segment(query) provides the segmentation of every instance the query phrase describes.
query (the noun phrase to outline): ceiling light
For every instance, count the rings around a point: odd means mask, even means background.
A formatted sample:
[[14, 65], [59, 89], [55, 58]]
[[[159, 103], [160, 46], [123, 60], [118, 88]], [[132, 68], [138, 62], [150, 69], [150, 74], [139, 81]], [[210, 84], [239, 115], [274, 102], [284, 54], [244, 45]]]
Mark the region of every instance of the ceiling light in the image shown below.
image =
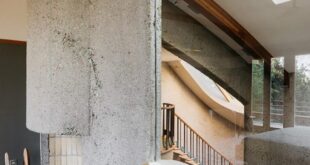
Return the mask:
[[272, 0], [274, 4], [278, 5], [292, 1], [290, 0]]

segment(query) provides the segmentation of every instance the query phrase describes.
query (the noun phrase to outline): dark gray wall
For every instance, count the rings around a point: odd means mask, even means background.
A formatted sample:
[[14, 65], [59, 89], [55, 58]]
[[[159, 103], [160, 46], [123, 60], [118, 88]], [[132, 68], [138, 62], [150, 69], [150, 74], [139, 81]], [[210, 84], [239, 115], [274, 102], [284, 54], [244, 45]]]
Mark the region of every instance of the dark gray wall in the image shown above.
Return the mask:
[[10, 159], [17, 158], [19, 164], [22, 164], [22, 152], [24, 147], [28, 148], [30, 152], [30, 157], [31, 165], [40, 165], [40, 135], [36, 133], [29, 131], [26, 127], [26, 46], [21, 46], [9, 44], [0, 44], [0, 165], [4, 164], [4, 153], [8, 152], [10, 156]]

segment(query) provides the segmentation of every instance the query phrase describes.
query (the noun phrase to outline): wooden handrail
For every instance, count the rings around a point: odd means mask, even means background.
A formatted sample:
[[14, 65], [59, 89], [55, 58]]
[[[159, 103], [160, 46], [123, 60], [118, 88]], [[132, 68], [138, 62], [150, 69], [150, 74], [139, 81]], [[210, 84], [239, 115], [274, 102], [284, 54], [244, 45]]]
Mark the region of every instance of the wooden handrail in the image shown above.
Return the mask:
[[[164, 103], [162, 109], [161, 107], [163, 114], [163, 144], [166, 149], [169, 149], [166, 147], [170, 147], [174, 144], [170, 144], [169, 141], [174, 141], [174, 133], [172, 135], [171, 132], [175, 132], [176, 132], [177, 136], [177, 147], [179, 143], [181, 147], [182, 145], [181, 141], [183, 136], [183, 146], [185, 151], [185, 147], [186, 149], [191, 151], [195, 149], [192, 145], [198, 144], [199, 149], [198, 150], [198, 161], [202, 160], [203, 161], [207, 159], [202, 158], [206, 156], [208, 157], [208, 161], [210, 161], [212, 153], [213, 151], [213, 160], [215, 164], [215, 160], [216, 158], [219, 162], [218, 157], [220, 157], [221, 162], [221, 164], [223, 160], [225, 165], [227, 163], [230, 165], [234, 164], [230, 160], [217, 150], [211, 145], [196, 131], [186, 122], [182, 119], [179, 115], [175, 114], [175, 108], [174, 104]], [[193, 138], [196, 137], [196, 143], [192, 141], [193, 139], [188, 142], [188, 136], [193, 136]], [[209, 152], [203, 152], [203, 149], [199, 147], [199, 146], [203, 147], [207, 147], [208, 151]], [[176, 117], [177, 127], [173, 126], [175, 125], [175, 119]], [[184, 129], [183, 133], [184, 135], [182, 135], [182, 124]], [[187, 134], [189, 130], [190, 134]], [[186, 129], [188, 131], [184, 132]]]
[[203, 140], [204, 142], [205, 143], [209, 146], [215, 151], [228, 161], [229, 161], [230, 164], [232, 164], [231, 161], [232, 160], [230, 160], [222, 154], [222, 153], [217, 150], [211, 145], [197, 132], [191, 127], [186, 123], [188, 122], [186, 122], [182, 119], [181, 119], [179, 115], [175, 114], [175, 116], [179, 118], [179, 120], [180, 120], [185, 124], [186, 124], [187, 127], [193, 132], [199, 136], [199, 138]]

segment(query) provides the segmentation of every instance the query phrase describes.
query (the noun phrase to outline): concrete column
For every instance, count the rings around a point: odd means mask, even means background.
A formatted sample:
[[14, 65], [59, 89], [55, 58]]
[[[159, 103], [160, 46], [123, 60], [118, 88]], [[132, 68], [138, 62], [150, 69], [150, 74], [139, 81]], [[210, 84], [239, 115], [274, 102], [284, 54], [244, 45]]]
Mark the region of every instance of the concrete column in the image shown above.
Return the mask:
[[[266, 74], [265, 73], [264, 80], [264, 94], [263, 101], [264, 99], [263, 115], [263, 131], [267, 131], [270, 130], [270, 116], [271, 118], [270, 112], [271, 98], [271, 94], [270, 77], [270, 73]], [[264, 66], [266, 67], [264, 68], [269, 67], [269, 71], [271, 70], [270, 66]]]
[[163, 28], [163, 46], [168, 50], [183, 60], [187, 62], [206, 75], [230, 93], [245, 105], [249, 104], [251, 96], [251, 65], [247, 63], [244, 59], [221, 40], [198, 22], [179, 9], [167, 0], [163, 1]]
[[295, 121], [295, 73], [289, 73], [289, 85], [284, 87], [284, 114], [283, 127], [285, 128], [290, 127], [294, 127]]
[[40, 155], [41, 165], [49, 165], [49, 136], [46, 134], [40, 134]]
[[[90, 121], [90, 103], [92, 96], [91, 76], [95, 74], [96, 67], [93, 63], [94, 49], [90, 44], [91, 40], [90, 19], [90, 6], [88, 1], [78, 1], [78, 4], [75, 0], [61, 1], [37, 0], [28, 0], [29, 24], [29, 28], [27, 48], [27, 127], [34, 131], [44, 133], [74, 134], [79, 135], [84, 135], [89, 134]], [[98, 88], [102, 85], [98, 83]]]
[[158, 14], [160, 9], [160, 0], [151, 1], [139, 0], [83, 0], [79, 1], [73, 0], [60, 1], [40, 0], [28, 0], [29, 30], [27, 65], [27, 127], [32, 130], [43, 133], [55, 133], [59, 135], [66, 135], [81, 136], [82, 156], [83, 165], [105, 164], [122, 165], [126, 164], [139, 165], [152, 161], [159, 155], [159, 139], [158, 126], [160, 107], [159, 78], [161, 37], [160, 36], [160, 18]]
[[245, 122], [244, 120], [245, 125], [244, 127], [246, 130], [252, 132], [250, 131], [254, 131], [253, 119], [251, 115], [251, 103], [247, 103], [249, 104], [245, 104], [244, 107], [245, 117], [244, 115]]
[[288, 84], [284, 86], [284, 106], [283, 127], [285, 128], [290, 127], [294, 127], [295, 121], [295, 70], [295, 56], [287, 56], [289, 57], [285, 57], [285, 66], [286, 70], [290, 70], [294, 72], [289, 73], [287, 78], [284, 79], [288, 80]]

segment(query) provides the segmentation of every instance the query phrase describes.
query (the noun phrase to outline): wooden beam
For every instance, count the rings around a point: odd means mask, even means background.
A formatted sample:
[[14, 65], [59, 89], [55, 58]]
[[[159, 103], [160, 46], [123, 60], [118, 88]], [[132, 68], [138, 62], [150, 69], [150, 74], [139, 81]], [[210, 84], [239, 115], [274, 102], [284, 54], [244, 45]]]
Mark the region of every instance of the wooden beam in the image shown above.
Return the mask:
[[[273, 56], [241, 25], [227, 12], [219, 5], [213, 0], [183, 0], [186, 2], [190, 5], [190, 7], [195, 9], [200, 12], [203, 15], [209, 20], [217, 26], [235, 41], [244, 48], [245, 51], [249, 53], [255, 58], [259, 59], [263, 59], [267, 65], [271, 66], [271, 59]], [[287, 71], [285, 71], [285, 75], [289, 75]]]
[[26, 45], [26, 42], [25, 41], [11, 40], [4, 39], [0, 39], [0, 44], [6, 44], [21, 45]]

